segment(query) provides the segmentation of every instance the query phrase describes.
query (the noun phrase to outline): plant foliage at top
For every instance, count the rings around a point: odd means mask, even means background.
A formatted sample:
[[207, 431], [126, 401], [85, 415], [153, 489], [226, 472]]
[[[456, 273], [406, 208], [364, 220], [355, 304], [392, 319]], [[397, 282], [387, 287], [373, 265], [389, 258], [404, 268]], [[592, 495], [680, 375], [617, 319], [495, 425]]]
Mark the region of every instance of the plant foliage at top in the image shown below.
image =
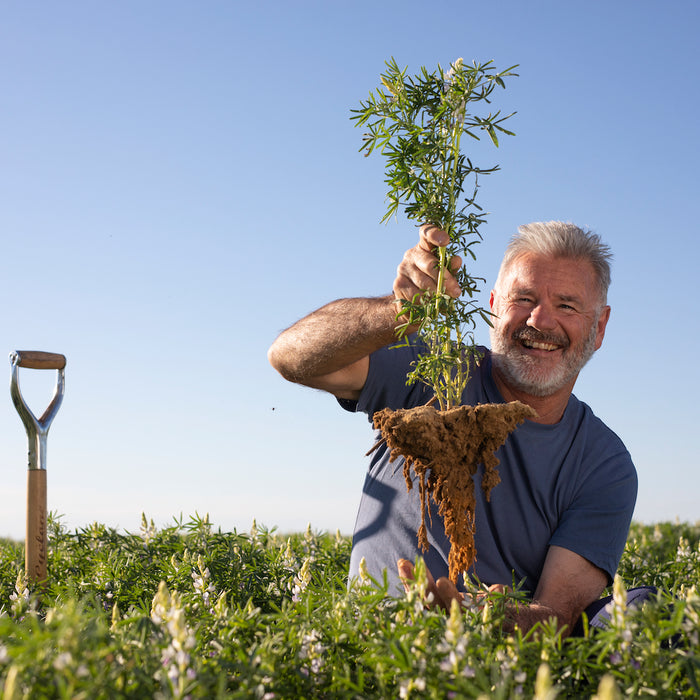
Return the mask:
[[436, 293], [425, 292], [402, 304], [399, 334], [408, 343], [408, 330], [417, 326], [417, 336], [429, 349], [419, 357], [407, 382], [422, 381], [433, 389], [441, 409], [459, 405], [475, 354], [474, 331], [478, 317], [489, 323], [488, 311], [480, 307], [475, 299], [480, 278], [471, 276], [464, 265], [455, 275], [464, 293], [459, 299], [453, 299], [444, 291], [444, 277], [453, 256], [476, 258], [473, 247], [481, 237], [477, 228], [486, 220], [482, 210], [476, 202], [479, 175], [495, 172], [499, 167], [479, 168], [460, 149], [463, 134], [478, 140], [484, 131], [496, 147], [499, 133], [513, 135], [502, 124], [512, 115], [502, 116], [500, 111], [479, 115], [474, 113], [473, 104], [489, 105], [492, 93], [498, 87], [505, 88], [504, 78], [514, 75], [514, 67], [498, 72], [491, 63], [466, 65], [458, 58], [446, 72], [439, 65], [437, 71], [428, 72], [424, 66], [418, 75], [411, 77], [392, 58], [381, 78], [381, 86], [353, 112], [356, 125], [366, 128], [361, 149], [367, 156], [376, 150], [386, 157], [386, 175], [388, 207], [382, 221], [387, 222], [402, 205], [408, 219], [437, 226], [449, 234], [450, 244], [438, 249], [438, 284]]

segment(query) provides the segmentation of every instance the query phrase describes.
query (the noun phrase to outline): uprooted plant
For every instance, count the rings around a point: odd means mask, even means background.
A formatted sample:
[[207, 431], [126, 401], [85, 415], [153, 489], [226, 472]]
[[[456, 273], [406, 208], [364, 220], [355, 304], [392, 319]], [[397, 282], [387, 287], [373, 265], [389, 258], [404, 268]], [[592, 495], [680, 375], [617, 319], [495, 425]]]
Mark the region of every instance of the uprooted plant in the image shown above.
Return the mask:
[[490, 105], [493, 91], [505, 87], [505, 78], [516, 75], [513, 67], [498, 72], [491, 62], [468, 65], [458, 58], [448, 69], [430, 72], [424, 67], [412, 77], [392, 59], [381, 77], [381, 86], [353, 112], [356, 125], [366, 128], [361, 149], [368, 155], [376, 150], [386, 157], [387, 211], [382, 221], [389, 221], [401, 206], [408, 219], [435, 225], [449, 234], [449, 244], [437, 249], [437, 288], [401, 302], [397, 332], [403, 344], [417, 343], [421, 349], [407, 379], [408, 383], [423, 382], [432, 390], [439, 408], [378, 411], [372, 419], [390, 448], [392, 458], [404, 455], [407, 489], [412, 489], [411, 468], [419, 479], [422, 520], [418, 535], [422, 549], [429, 547], [425, 520], [429, 494], [437, 502], [451, 543], [450, 578], [454, 581], [475, 562], [473, 476], [481, 463], [485, 468], [481, 483], [487, 495], [500, 480], [495, 453], [518, 423], [533, 415], [532, 409], [518, 402], [496, 406], [461, 406], [461, 396], [480, 357], [473, 334], [480, 319], [490, 323], [489, 312], [480, 306], [476, 297], [482, 279], [471, 275], [465, 264], [455, 274], [463, 295], [456, 299], [445, 292], [445, 277], [454, 256], [475, 261], [474, 247], [481, 238], [478, 227], [486, 221], [483, 211], [476, 201], [480, 176], [495, 172], [499, 167], [479, 168], [461, 150], [463, 135], [478, 141], [484, 132], [497, 147], [499, 134], [513, 134], [502, 125], [511, 115], [501, 115], [500, 111], [476, 114], [472, 107]]

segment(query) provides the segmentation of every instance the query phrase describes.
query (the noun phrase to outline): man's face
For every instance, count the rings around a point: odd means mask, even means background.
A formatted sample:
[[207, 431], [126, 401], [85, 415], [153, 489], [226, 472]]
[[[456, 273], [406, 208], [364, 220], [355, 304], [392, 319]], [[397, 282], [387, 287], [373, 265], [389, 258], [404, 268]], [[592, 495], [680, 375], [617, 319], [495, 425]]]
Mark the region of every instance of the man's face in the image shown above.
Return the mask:
[[597, 279], [589, 261], [561, 258], [553, 258], [532, 254], [525, 254], [516, 259], [505, 272], [491, 295], [491, 309], [496, 316], [491, 333], [494, 369], [511, 389], [540, 397], [550, 396], [562, 390], [571, 391], [580, 370], [601, 345], [610, 311], [610, 307], [601, 305]]

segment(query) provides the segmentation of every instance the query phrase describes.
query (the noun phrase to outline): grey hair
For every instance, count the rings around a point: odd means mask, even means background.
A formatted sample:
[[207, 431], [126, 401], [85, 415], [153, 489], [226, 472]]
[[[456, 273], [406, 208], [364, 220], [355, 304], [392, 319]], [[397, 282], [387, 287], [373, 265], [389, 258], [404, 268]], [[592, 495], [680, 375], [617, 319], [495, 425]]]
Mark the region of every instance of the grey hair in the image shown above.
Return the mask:
[[573, 224], [556, 221], [536, 222], [518, 227], [518, 232], [511, 240], [506, 249], [496, 283], [497, 287], [504, 273], [517, 258], [528, 253], [557, 258], [580, 259], [589, 261], [592, 265], [597, 278], [602, 306], [607, 303], [607, 294], [611, 279], [610, 262], [612, 258], [612, 251], [602, 240], [598, 234], [581, 229]]

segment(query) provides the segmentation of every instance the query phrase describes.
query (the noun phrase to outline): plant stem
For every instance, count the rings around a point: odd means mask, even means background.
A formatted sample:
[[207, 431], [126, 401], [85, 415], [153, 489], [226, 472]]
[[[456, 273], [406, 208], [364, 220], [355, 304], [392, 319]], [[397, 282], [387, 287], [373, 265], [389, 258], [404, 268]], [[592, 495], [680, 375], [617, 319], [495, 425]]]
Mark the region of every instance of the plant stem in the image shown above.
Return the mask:
[[[474, 330], [477, 318], [489, 313], [472, 300], [478, 281], [462, 268], [456, 275], [463, 292], [469, 299], [453, 299], [445, 293], [450, 258], [467, 253], [473, 257], [472, 246], [478, 225], [484, 222], [483, 214], [465, 211], [469, 207], [482, 211], [475, 203], [478, 175], [493, 172], [499, 168], [479, 169], [459, 154], [463, 132], [479, 141], [477, 130], [485, 130], [498, 147], [496, 132], [511, 133], [502, 128], [499, 113], [482, 116], [473, 113], [472, 105], [479, 102], [490, 103], [489, 96], [495, 86], [504, 87], [503, 79], [512, 69], [496, 73], [490, 63], [468, 66], [459, 58], [444, 72], [439, 65], [437, 72], [429, 73], [424, 67], [418, 75], [411, 77], [392, 59], [387, 65], [387, 73], [381, 76], [382, 87], [355, 111], [358, 125], [367, 125], [369, 131], [363, 137], [362, 149], [367, 156], [376, 148], [387, 157], [388, 208], [382, 222], [392, 218], [402, 204], [409, 219], [432, 224], [447, 232], [450, 243], [438, 249], [437, 289], [403, 302], [402, 311], [409, 320], [403, 327], [402, 339], [407, 345], [412, 342], [405, 333], [410, 326], [418, 326], [417, 336], [428, 352], [419, 354], [407, 379], [409, 383], [421, 381], [431, 388], [442, 410], [459, 404], [470, 373], [470, 363], [475, 349]], [[464, 191], [464, 181], [474, 176], [474, 194], [462, 207], [458, 201]]]

